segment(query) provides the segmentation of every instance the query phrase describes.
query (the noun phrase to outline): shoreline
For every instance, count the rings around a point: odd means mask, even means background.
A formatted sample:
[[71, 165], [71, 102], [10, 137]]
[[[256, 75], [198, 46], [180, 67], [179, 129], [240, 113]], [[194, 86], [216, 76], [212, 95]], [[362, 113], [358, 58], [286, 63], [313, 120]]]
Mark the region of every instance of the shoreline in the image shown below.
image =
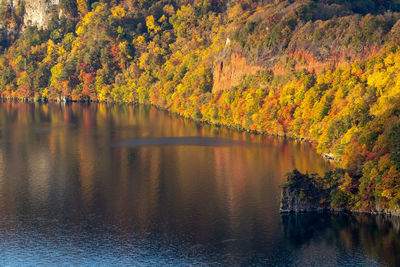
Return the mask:
[[[207, 120], [197, 119], [191, 117], [187, 117], [178, 113], [157, 105], [149, 103], [129, 102], [108, 101], [88, 100], [66, 100], [54, 99], [36, 100], [33, 98], [5, 98], [1, 97], [0, 101], [6, 101], [20, 103], [32, 103], [45, 104], [50, 103], [69, 104], [73, 103], [82, 104], [99, 104], [103, 103], [108, 104], [116, 104], [135, 105], [139, 105], [150, 106], [159, 110], [165, 111], [183, 118], [191, 120], [195, 122], [203, 123], [219, 127], [224, 127], [242, 132], [246, 132], [261, 135], [285, 138], [302, 142], [311, 144], [313, 149], [315, 149], [315, 145], [312, 145], [312, 141], [305, 138], [288, 135], [286, 134], [282, 135], [271, 133], [264, 131], [252, 130], [248, 129], [238, 126], [225, 124], [215, 123], [211, 122]], [[316, 152], [318, 154], [322, 156], [325, 160], [339, 162], [339, 160], [335, 158], [330, 154], [323, 154]]]

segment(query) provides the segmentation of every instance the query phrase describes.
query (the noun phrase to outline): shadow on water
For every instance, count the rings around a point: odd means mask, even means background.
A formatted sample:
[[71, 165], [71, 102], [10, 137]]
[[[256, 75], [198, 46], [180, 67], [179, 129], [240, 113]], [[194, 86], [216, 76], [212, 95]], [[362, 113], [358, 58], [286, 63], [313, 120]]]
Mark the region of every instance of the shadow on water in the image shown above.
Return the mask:
[[112, 145], [112, 146], [116, 147], [143, 146], [164, 145], [183, 146], [227, 146], [242, 145], [246, 145], [247, 143], [239, 141], [232, 140], [220, 138], [194, 137], [170, 137], [166, 138], [142, 138], [129, 140], [125, 141]]

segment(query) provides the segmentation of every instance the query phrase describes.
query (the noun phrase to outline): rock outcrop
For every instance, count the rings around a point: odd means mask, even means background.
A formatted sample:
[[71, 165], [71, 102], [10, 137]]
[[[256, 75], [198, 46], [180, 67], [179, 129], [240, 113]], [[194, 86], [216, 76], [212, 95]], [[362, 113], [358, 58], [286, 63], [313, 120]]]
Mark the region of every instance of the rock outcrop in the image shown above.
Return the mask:
[[218, 61], [214, 69], [213, 76], [213, 85], [212, 92], [215, 92], [232, 88], [233, 87], [239, 85], [242, 80], [243, 75], [253, 74], [259, 71], [264, 69], [260, 67], [248, 64], [245, 57], [237, 53], [232, 53], [230, 58], [224, 60]]
[[328, 209], [329, 207], [326, 201], [329, 195], [326, 191], [318, 189], [314, 184], [311, 178], [307, 175], [301, 173], [295, 169], [292, 173], [287, 174], [287, 183], [282, 186], [280, 209], [280, 213], [288, 213], [309, 212], [322, 211]]
[[27, 25], [37, 26], [39, 28], [47, 28], [47, 27], [52, 15], [57, 14], [57, 8], [60, 0], [25, 0], [25, 5], [24, 24]]
[[[46, 29], [51, 18], [54, 14], [58, 14], [58, 10], [59, 0], [25, 0], [21, 3], [23, 3], [25, 12], [23, 18], [24, 22], [22, 23], [26, 26], [36, 26], [41, 29]], [[7, 4], [12, 7], [16, 7], [20, 1], [16, 0], [5, 0], [5, 4]]]

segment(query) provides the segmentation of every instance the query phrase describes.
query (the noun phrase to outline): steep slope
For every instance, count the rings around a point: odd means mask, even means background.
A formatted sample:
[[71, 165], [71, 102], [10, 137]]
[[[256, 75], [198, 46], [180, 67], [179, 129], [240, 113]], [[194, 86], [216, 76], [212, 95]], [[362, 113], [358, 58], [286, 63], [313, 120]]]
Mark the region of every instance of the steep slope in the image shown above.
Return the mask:
[[262, 70], [264, 68], [247, 64], [245, 57], [240, 55], [236, 53], [232, 53], [230, 58], [225, 59], [220, 61], [215, 64], [213, 75], [213, 87], [212, 92], [214, 93], [222, 90], [226, 90], [231, 88], [240, 84], [244, 75], [254, 74], [258, 71]]

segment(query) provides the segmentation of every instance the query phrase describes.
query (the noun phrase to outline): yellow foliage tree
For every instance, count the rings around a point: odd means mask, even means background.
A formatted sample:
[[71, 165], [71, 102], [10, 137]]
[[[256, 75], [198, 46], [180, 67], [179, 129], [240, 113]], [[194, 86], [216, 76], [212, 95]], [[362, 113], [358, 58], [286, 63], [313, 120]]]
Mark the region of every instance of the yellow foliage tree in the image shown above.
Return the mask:
[[78, 10], [81, 16], [83, 16], [87, 13], [88, 13], [89, 10], [87, 0], [77, 0]]
[[121, 18], [125, 17], [126, 13], [125, 9], [120, 6], [114, 6], [111, 10], [112, 16], [116, 18]]
[[154, 17], [151, 15], [146, 17], [146, 25], [148, 29], [148, 31], [152, 31], [151, 30], [155, 32], [156, 34], [160, 29], [161, 31], [161, 27], [157, 25], [157, 24]]

